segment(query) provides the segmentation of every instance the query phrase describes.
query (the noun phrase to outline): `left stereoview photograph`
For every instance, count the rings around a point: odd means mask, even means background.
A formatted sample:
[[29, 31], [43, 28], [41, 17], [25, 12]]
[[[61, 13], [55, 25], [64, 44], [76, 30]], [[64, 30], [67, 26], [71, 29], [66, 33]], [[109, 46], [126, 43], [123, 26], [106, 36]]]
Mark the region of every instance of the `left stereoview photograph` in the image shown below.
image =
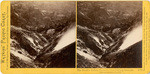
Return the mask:
[[76, 12], [76, 3], [71, 1], [63, 1], [65, 2], [59, 1], [56, 2], [52, 1], [14, 1], [12, 2], [11, 3], [11, 25], [10, 50], [10, 68], [74, 68], [75, 66], [75, 55], [76, 49], [75, 51], [76, 39]]

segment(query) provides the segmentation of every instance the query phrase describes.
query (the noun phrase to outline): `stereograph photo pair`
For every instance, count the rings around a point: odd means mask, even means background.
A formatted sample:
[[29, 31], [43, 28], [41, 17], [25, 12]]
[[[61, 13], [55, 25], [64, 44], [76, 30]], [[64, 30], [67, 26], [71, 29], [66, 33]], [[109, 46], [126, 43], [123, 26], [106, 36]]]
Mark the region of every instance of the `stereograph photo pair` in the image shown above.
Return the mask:
[[15, 73], [26, 74], [32, 73], [34, 74], [43, 73], [47, 74], [52, 73], [58, 73], [79, 74], [77, 73], [92, 74], [94, 73], [99, 74], [109, 74], [113, 73], [118, 74], [122, 73], [124, 74], [128, 73], [147, 74], [150, 72], [150, 57], [149, 40], [150, 36], [149, 32], [150, 22], [150, 2], [146, 1], [73, 1], [68, 1], [3, 1], [1, 4], [1, 41], [1, 70], [3, 74], [17, 74]]

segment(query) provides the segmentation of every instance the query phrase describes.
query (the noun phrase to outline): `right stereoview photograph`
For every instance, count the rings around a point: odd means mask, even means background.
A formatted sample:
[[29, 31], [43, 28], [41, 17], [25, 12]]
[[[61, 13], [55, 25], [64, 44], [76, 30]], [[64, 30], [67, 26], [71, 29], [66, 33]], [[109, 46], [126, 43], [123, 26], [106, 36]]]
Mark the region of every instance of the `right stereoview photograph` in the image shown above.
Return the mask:
[[78, 1], [77, 4], [77, 67], [80, 68], [142, 68], [142, 2], [140, 1]]

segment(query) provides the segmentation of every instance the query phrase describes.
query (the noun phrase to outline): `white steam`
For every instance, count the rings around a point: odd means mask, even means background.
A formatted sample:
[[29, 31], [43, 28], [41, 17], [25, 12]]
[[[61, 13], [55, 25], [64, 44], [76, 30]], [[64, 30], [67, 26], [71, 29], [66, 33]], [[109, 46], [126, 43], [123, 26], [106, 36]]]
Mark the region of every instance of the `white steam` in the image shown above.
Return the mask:
[[57, 51], [70, 44], [74, 42], [75, 42], [76, 38], [76, 27], [75, 26], [73, 27], [72, 28], [67, 30], [61, 38], [58, 43], [54, 49], [54, 51]]
[[124, 41], [122, 45], [121, 45], [119, 50], [123, 50], [136, 43], [142, 40], [142, 25], [141, 25], [137, 27], [132, 30], [127, 36]]

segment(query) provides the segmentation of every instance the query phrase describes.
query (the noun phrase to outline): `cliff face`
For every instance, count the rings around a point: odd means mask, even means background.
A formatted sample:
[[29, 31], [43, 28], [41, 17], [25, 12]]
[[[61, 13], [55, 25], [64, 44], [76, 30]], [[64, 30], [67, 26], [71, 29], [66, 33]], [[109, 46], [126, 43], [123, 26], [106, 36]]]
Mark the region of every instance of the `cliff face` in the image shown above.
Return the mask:
[[[139, 42], [138, 42], [135, 44], [129, 47], [123, 51], [116, 53], [118, 54], [114, 57], [111, 57], [111, 59], [116, 59], [111, 62], [116, 62], [111, 66], [114, 68], [121, 68], [119, 67], [124, 68], [141, 68], [142, 66], [142, 41], [141, 41]], [[112, 56], [110, 55], [112, 54], [108, 55], [108, 56]]]
[[52, 54], [44, 56], [42, 57], [49, 57], [44, 59], [47, 59], [45, 60], [51, 63], [47, 65], [47, 67], [60, 68], [71, 68], [75, 67], [75, 42], [63, 48], [57, 52], [56, 51]]

